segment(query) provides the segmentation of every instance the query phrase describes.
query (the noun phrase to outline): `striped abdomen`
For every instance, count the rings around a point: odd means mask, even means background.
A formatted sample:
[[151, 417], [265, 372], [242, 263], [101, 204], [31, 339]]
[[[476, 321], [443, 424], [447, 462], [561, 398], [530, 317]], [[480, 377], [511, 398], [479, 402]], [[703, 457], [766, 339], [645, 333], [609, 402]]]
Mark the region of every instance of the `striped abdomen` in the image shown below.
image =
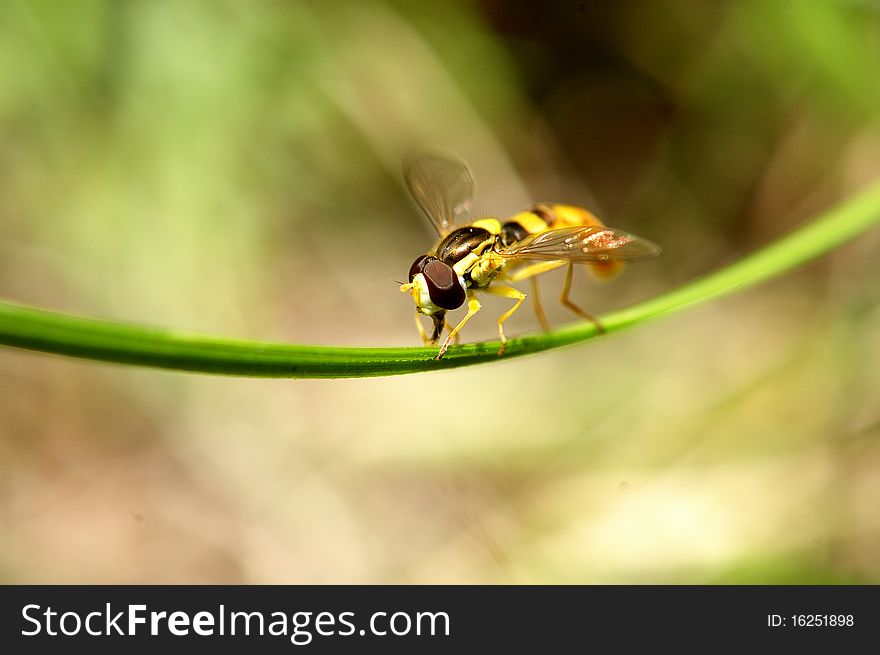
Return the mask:
[[[537, 203], [527, 210], [512, 217], [503, 224], [500, 237], [503, 245], [508, 246], [528, 236], [559, 228], [578, 226], [605, 226], [602, 222], [588, 210], [575, 206], [547, 203]], [[624, 263], [615, 261], [590, 263], [591, 270], [599, 277], [604, 278], [612, 277], [621, 271]]]

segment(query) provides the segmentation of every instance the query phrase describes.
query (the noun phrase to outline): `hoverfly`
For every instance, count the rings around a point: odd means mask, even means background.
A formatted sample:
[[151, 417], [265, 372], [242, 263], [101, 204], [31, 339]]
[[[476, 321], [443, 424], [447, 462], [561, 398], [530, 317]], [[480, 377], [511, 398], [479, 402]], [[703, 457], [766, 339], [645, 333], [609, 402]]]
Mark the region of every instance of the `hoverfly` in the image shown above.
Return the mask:
[[[514, 305], [497, 319], [501, 357], [507, 348], [503, 324], [522, 304], [527, 295], [506, 284], [530, 279], [536, 315], [544, 330], [550, 329], [539, 300], [535, 276], [563, 266], [567, 267], [561, 303], [576, 314], [603, 329], [599, 321], [569, 299], [574, 264], [588, 264], [599, 277], [606, 278], [617, 274], [626, 262], [650, 258], [659, 254], [660, 248], [652, 242], [620, 230], [607, 227], [587, 209], [561, 204], [539, 203], [503, 222], [493, 218], [481, 218], [457, 227], [456, 223], [470, 208], [474, 191], [473, 177], [464, 162], [453, 156], [433, 151], [418, 150], [404, 160], [404, 180], [411, 195], [441, 237], [433, 249], [413, 261], [407, 282], [399, 290], [412, 296], [416, 309], [416, 324], [425, 345], [436, 345], [446, 324], [446, 313], [467, 303], [467, 313], [449, 332], [436, 357], [440, 359], [465, 325], [481, 308], [475, 292], [482, 292], [514, 300]], [[429, 337], [421, 321], [422, 314], [433, 320], [433, 331]]]

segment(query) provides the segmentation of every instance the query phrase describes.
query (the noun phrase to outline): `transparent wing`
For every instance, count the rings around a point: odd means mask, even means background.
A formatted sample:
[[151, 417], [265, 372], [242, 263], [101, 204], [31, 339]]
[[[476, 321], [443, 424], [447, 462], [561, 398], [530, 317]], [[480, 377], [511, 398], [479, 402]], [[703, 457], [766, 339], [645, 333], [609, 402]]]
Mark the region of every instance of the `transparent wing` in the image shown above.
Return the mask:
[[564, 260], [579, 263], [588, 263], [612, 261], [632, 261], [650, 258], [660, 254], [660, 247], [645, 239], [617, 229], [601, 226], [576, 226], [555, 229], [527, 237], [499, 252], [506, 257], [542, 260]]
[[445, 235], [452, 229], [458, 217], [470, 208], [474, 192], [474, 185], [471, 173], [463, 161], [453, 156], [430, 150], [419, 150], [409, 154], [404, 160], [403, 173], [407, 188], [415, 201], [440, 235]]

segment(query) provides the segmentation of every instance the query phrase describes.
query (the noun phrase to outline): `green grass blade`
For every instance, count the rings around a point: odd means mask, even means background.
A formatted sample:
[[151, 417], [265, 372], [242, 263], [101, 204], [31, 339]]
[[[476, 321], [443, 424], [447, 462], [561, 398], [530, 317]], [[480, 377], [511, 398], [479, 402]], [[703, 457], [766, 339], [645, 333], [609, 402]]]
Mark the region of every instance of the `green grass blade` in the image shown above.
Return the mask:
[[[444, 369], [497, 360], [498, 342], [485, 342], [452, 347], [441, 362], [433, 361], [436, 348], [364, 348], [303, 345], [241, 340], [74, 316], [11, 303], [0, 303], [0, 344], [92, 360], [194, 372], [260, 377], [329, 378], [383, 376]], [[880, 222], [880, 185], [874, 185], [779, 240], [734, 263], [665, 294], [600, 318], [608, 332], [634, 326], [677, 310], [712, 300], [770, 279], [830, 251]], [[596, 336], [595, 326], [580, 321], [547, 333], [527, 334], [509, 341], [506, 359], [577, 343]]]

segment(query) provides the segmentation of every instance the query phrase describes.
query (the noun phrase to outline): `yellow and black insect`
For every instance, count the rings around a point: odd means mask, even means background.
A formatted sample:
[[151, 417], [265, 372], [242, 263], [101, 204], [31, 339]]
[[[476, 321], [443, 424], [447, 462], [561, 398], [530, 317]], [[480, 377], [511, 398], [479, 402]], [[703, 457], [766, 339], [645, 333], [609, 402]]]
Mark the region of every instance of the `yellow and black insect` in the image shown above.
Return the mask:
[[[452, 156], [432, 151], [417, 151], [404, 160], [404, 178], [411, 195], [440, 235], [440, 239], [432, 250], [416, 259], [410, 268], [408, 282], [399, 289], [411, 295], [415, 303], [417, 328], [426, 345], [436, 345], [446, 324], [446, 312], [461, 307], [467, 300], [467, 314], [449, 332], [435, 359], [441, 359], [466, 322], [482, 308], [474, 292], [482, 292], [515, 300], [515, 305], [496, 320], [501, 346], [498, 355], [504, 355], [507, 340], [502, 325], [522, 304], [527, 295], [505, 283], [531, 279], [536, 316], [546, 331], [549, 327], [538, 297], [535, 276], [563, 266], [568, 266], [560, 302], [576, 314], [601, 326], [596, 319], [573, 303], [569, 297], [574, 264], [588, 264], [598, 276], [605, 278], [618, 274], [625, 262], [650, 258], [659, 254], [660, 248], [654, 243], [620, 230], [607, 227], [587, 209], [561, 204], [539, 203], [503, 222], [493, 218], [481, 218], [456, 228], [456, 221], [466, 213], [472, 202], [474, 187], [472, 176], [464, 162]], [[433, 333], [429, 337], [420, 320], [422, 314], [433, 319]]]

